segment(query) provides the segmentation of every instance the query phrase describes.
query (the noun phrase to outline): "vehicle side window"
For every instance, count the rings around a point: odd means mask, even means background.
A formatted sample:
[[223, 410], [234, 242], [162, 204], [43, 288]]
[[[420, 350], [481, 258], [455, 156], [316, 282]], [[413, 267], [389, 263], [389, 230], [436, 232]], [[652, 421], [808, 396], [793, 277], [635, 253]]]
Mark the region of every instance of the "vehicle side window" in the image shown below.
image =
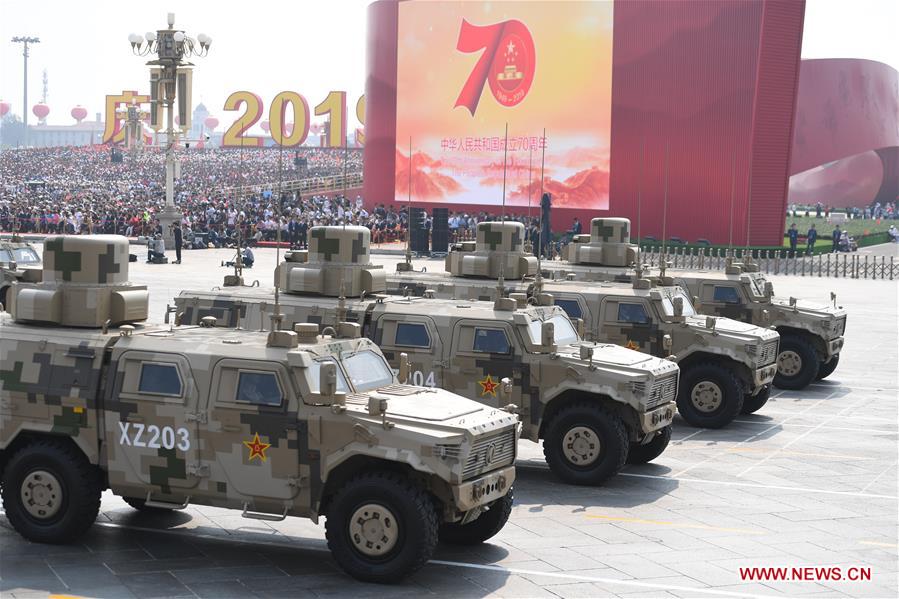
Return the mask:
[[275, 373], [269, 372], [239, 372], [236, 401], [250, 403], [255, 405], [274, 406], [281, 406], [283, 396]]
[[396, 328], [395, 341], [395, 345], [400, 346], [417, 347], [426, 348], [430, 347], [430, 338], [426, 326], [421, 323], [397, 323]]
[[177, 368], [174, 364], [142, 363], [138, 387], [138, 391], [142, 393], [180, 397], [182, 393], [182, 383]]
[[739, 304], [741, 303], [737, 288], [726, 286], [715, 286], [713, 298], [715, 302]]
[[556, 298], [554, 301], [555, 305], [561, 307], [571, 319], [582, 318], [582, 311], [580, 306], [576, 300], [572, 299], [562, 299]]
[[622, 322], [639, 323], [646, 323], [649, 321], [644, 307], [642, 303], [625, 303], [623, 302], [618, 304], [618, 321]]
[[476, 328], [474, 333], [473, 350], [477, 352], [500, 354], [510, 354], [510, 344], [505, 331], [498, 329]]

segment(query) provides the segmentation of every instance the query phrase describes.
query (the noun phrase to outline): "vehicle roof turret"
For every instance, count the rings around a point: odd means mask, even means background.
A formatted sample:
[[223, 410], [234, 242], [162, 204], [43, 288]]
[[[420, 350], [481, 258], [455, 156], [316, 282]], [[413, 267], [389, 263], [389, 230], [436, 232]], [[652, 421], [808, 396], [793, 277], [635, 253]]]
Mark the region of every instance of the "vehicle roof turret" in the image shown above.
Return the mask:
[[573, 264], [586, 264], [606, 266], [630, 266], [636, 264], [639, 258], [639, 246], [630, 243], [630, 220], [626, 218], [605, 218], [592, 218], [591, 225], [591, 231], [589, 235], [578, 235], [573, 238], [571, 243], [565, 248], [563, 257]]
[[524, 224], [517, 222], [506, 221], [504, 222], [482, 222], [477, 225], [476, 240], [455, 244], [447, 256], [445, 264], [446, 271], [455, 276], [462, 276], [491, 278], [520, 279], [537, 274], [538, 259], [524, 250]]
[[336, 297], [342, 296], [353, 297], [386, 291], [386, 274], [381, 266], [371, 264], [369, 250], [371, 233], [368, 228], [360, 226], [316, 226], [309, 230], [309, 250], [294, 251], [289, 253], [275, 271], [275, 284], [280, 290], [288, 293], [309, 294]]
[[96, 235], [92, 236], [52, 236], [47, 238], [44, 244], [42, 281], [31, 283], [18, 282], [11, 287], [9, 293], [9, 312], [17, 322], [51, 324], [74, 327], [99, 327], [147, 320], [149, 298], [146, 286], [133, 285], [129, 280], [129, 243], [126, 237], [114, 235]]

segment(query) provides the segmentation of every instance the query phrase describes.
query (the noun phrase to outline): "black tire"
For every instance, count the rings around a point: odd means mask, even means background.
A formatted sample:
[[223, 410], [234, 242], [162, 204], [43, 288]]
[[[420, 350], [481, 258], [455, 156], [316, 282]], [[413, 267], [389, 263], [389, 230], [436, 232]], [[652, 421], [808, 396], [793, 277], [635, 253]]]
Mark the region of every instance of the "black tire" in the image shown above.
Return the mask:
[[768, 402], [770, 395], [770, 385], [766, 385], [763, 389], [759, 391], [754, 395], [749, 395], [745, 396], [742, 409], [741, 410], [741, 414], [751, 414], [756, 412], [764, 406]]
[[510, 516], [514, 500], [514, 489], [510, 488], [509, 492], [504, 496], [490, 503], [488, 511], [481, 513], [477, 519], [464, 525], [456, 523], [444, 523], [439, 530], [439, 541], [455, 545], [475, 545], [480, 544], [493, 537], [504, 527]]
[[[741, 411], [744, 399], [744, 391], [741, 383], [730, 369], [716, 363], [701, 363], [681, 371], [681, 379], [677, 399], [678, 412], [691, 426], [707, 428], [720, 428], [729, 424]], [[717, 408], [704, 412], [705, 401], [701, 398], [697, 399], [698, 404], [701, 400], [704, 405], [694, 405], [692, 398], [695, 388], [697, 393], [708, 391], [710, 383], [716, 386], [719, 399]]]
[[825, 379], [833, 373], [837, 367], [839, 362], [839, 354], [835, 354], [829, 361], [820, 363], [816, 379], [819, 380]]
[[[337, 493], [327, 509], [326, 532], [327, 543], [335, 559], [342, 569], [354, 578], [364, 581], [380, 583], [392, 583], [400, 580], [421, 568], [432, 556], [438, 541], [438, 518], [434, 504], [425, 491], [406, 477], [397, 473], [376, 471], [358, 475], [347, 482]], [[368, 505], [375, 505], [392, 513], [396, 532], [394, 546], [380, 556], [367, 555], [357, 548], [350, 531], [353, 515]], [[380, 521], [389, 522], [383, 516]]]
[[[794, 390], [803, 389], [816, 379], [819, 368], [819, 360], [811, 343], [801, 336], [789, 334], [781, 338], [777, 363], [778, 369], [773, 382], [775, 386], [781, 389]], [[781, 362], [786, 352], [791, 352], [800, 363], [796, 372], [788, 376], [782, 372]]]
[[[60, 544], [72, 542], [86, 532], [95, 521], [99, 511], [101, 490], [99, 473], [78, 449], [64, 442], [54, 439], [41, 439], [22, 448], [11, 457], [4, 471], [2, 495], [4, 508], [8, 519], [14, 528], [26, 539], [37, 542]], [[30, 512], [23, 495], [26, 484], [30, 488], [27, 501], [31, 505]]]
[[638, 444], [632, 444], [628, 452], [627, 461], [628, 464], [644, 464], [650, 462], [662, 454], [669, 444], [672, 433], [672, 426], [668, 425], [659, 431], [649, 443], [644, 445]]
[[[596, 403], [577, 402], [560, 410], [547, 425], [544, 437], [544, 452], [545, 458], [552, 472], [566, 483], [580, 485], [598, 485], [618, 473], [625, 464], [629, 446], [626, 428], [620, 417]], [[586, 445], [588, 451], [596, 451], [598, 444], [598, 454], [587, 464], [578, 464], [566, 457], [566, 437], [579, 428], [584, 429], [588, 436], [577, 435], [580, 442]]]
[[134, 509], [148, 514], [155, 513], [171, 513], [175, 508], [167, 508], [151, 506], [147, 506], [145, 498], [125, 497], [121, 497], [128, 505]]

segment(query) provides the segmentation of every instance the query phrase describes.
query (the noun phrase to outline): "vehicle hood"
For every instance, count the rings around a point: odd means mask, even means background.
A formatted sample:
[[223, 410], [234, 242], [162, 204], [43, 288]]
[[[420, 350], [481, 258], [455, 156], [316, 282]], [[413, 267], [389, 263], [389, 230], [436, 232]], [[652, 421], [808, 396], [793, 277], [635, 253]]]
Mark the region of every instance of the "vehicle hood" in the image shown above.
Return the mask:
[[580, 359], [580, 346], [585, 345], [593, 346], [594, 351], [592, 360], [592, 367], [607, 371], [614, 371], [626, 375], [644, 375], [648, 373], [657, 375], [677, 369], [673, 362], [644, 353], [613, 344], [583, 342], [557, 348], [558, 359], [570, 367], [587, 370], [591, 365], [591, 360]]
[[[775, 339], [778, 335], [775, 331], [739, 321], [723, 317], [709, 317], [715, 319], [715, 333], [748, 342], [751, 341]], [[706, 316], [688, 316], [685, 320], [686, 325], [695, 333], [700, 334], [712, 335], [712, 330], [706, 327]]]
[[799, 313], [806, 317], [817, 318], [838, 318], [846, 315], [845, 309], [822, 303], [804, 300], [797, 300], [795, 307], [790, 306], [789, 298], [774, 296], [771, 301], [772, 306], [781, 309]]

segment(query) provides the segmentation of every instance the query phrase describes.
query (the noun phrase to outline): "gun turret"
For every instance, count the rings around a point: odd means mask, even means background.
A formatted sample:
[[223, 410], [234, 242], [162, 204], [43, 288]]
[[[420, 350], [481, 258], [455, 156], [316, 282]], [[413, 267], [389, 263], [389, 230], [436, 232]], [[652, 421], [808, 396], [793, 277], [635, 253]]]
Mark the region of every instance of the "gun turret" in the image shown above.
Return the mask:
[[478, 223], [475, 242], [465, 242], [455, 245], [447, 255], [445, 265], [446, 271], [456, 276], [464, 276], [490, 278], [499, 278], [518, 280], [537, 273], [537, 258], [524, 251], [524, 225], [519, 222], [484, 222]]
[[114, 325], [147, 320], [149, 297], [146, 286], [132, 285], [129, 280], [129, 243], [126, 237], [114, 235], [91, 236], [53, 236], [46, 239], [44, 246], [42, 281], [34, 283], [15, 282], [9, 290], [9, 311], [16, 321], [30, 323], [44, 323], [76, 327], [101, 327], [107, 324]]
[[386, 291], [386, 274], [381, 266], [371, 264], [369, 251], [371, 234], [369, 229], [359, 226], [317, 226], [309, 230], [309, 250], [294, 251], [287, 254], [275, 272], [275, 284], [282, 292], [298, 294], [310, 294], [334, 297], [358, 297], [363, 294], [382, 293]]
[[573, 264], [588, 264], [606, 266], [630, 266], [637, 263], [639, 258], [639, 246], [630, 243], [630, 221], [626, 218], [594, 218], [591, 222], [591, 235], [577, 235], [565, 248], [563, 257]]

